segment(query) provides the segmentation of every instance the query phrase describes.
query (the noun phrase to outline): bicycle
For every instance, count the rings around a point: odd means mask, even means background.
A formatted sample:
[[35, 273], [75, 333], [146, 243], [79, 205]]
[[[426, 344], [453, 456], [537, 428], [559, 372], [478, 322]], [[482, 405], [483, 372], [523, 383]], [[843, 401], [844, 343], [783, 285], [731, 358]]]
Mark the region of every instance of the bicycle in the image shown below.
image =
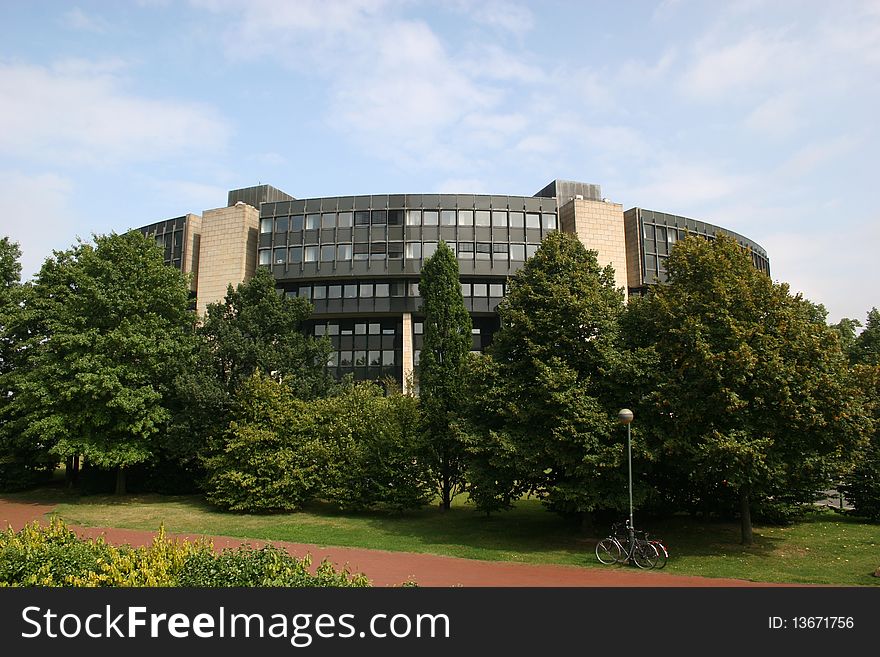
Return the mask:
[[612, 525], [612, 534], [598, 543], [595, 550], [598, 561], [606, 565], [617, 563], [632, 563], [643, 569], [649, 569], [654, 568], [660, 559], [660, 554], [656, 546], [647, 540], [647, 533], [630, 529], [628, 520], [626, 526], [626, 535], [622, 537], [619, 525]]
[[668, 550], [662, 541], [658, 539], [652, 539], [648, 541], [655, 547], [658, 554], [658, 560], [656, 566], [657, 569], [661, 569], [666, 566], [669, 556]]

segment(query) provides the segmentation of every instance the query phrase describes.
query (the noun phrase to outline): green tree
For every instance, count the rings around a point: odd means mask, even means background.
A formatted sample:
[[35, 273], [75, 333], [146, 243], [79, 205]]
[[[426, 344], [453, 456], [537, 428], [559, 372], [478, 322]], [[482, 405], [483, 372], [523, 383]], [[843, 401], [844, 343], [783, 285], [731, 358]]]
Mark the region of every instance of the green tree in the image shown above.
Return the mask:
[[858, 364], [854, 369], [855, 384], [864, 395], [866, 411], [873, 424], [869, 441], [861, 447], [857, 455], [854, 468], [845, 476], [843, 491], [845, 496], [853, 505], [856, 512], [875, 521], [880, 521], [880, 365], [868, 365]]
[[385, 508], [399, 511], [417, 508], [430, 501], [434, 493], [432, 478], [420, 454], [419, 418], [418, 401], [412, 396], [393, 391], [386, 396], [377, 384], [366, 382], [345, 386], [335, 395], [310, 403], [316, 415], [316, 426], [326, 450], [326, 474], [323, 478], [322, 497], [343, 509]]
[[42, 440], [34, 440], [24, 433], [28, 422], [22, 416], [18, 399], [18, 381], [25, 373], [32, 348], [31, 332], [32, 316], [28, 299], [31, 289], [30, 285], [20, 283], [20, 247], [5, 236], [0, 241], [0, 491], [24, 488], [48, 476], [59, 460], [48, 452], [52, 444]]
[[520, 467], [528, 472], [529, 486], [544, 496], [551, 509], [589, 521], [591, 512], [601, 508], [623, 508], [626, 498], [626, 473], [620, 469], [625, 446], [616, 423], [616, 413], [623, 401], [613, 387], [613, 373], [620, 365], [619, 320], [623, 310], [623, 292], [615, 287], [613, 268], [599, 266], [595, 252], [587, 250], [576, 237], [555, 231], [545, 238], [537, 252], [510, 281], [508, 294], [498, 308], [502, 326], [496, 335], [490, 352], [500, 365], [502, 378], [508, 385], [508, 434], [516, 439]]
[[82, 455], [97, 467], [117, 469], [117, 493], [124, 493], [126, 468], [151, 459], [157, 436], [163, 431], [170, 416], [168, 408], [172, 384], [190, 350], [193, 318], [190, 312], [186, 280], [180, 272], [164, 265], [161, 250], [140, 234], [95, 236], [93, 244], [81, 243], [47, 260], [38, 275], [28, 310], [39, 318], [30, 340], [27, 370], [18, 378], [14, 402], [19, 417], [28, 420], [24, 435], [37, 442], [52, 441], [54, 453], [63, 458]]
[[853, 361], [856, 359], [855, 348], [857, 335], [857, 331], [862, 325], [858, 320], [847, 318], [843, 318], [838, 322], [829, 326], [837, 335], [843, 352]]
[[743, 544], [752, 543], [751, 510], [754, 503], [786, 487], [806, 488], [826, 481], [832, 469], [844, 461], [866, 429], [860, 402], [848, 381], [846, 360], [835, 332], [826, 325], [822, 308], [791, 294], [786, 284], [776, 284], [752, 266], [749, 256], [732, 238], [720, 235], [711, 241], [692, 236], [679, 242], [668, 261], [669, 284], [658, 288], [649, 304], [661, 372], [653, 399], [654, 420], [664, 433], [667, 455], [688, 465], [693, 485], [706, 493], [728, 488], [739, 500]]
[[223, 301], [208, 306], [203, 322], [197, 329], [198, 342], [189, 367], [175, 380], [176, 400], [171, 444], [185, 459], [210, 451], [212, 441], [221, 437], [231, 421], [234, 398], [240, 386], [257, 372], [281, 379], [297, 399], [309, 399], [325, 394], [333, 385], [325, 367], [330, 349], [329, 342], [305, 335], [303, 325], [312, 313], [311, 305], [303, 298], [290, 298], [278, 293], [271, 272], [260, 267], [252, 278], [234, 288], [230, 285]]
[[326, 469], [325, 448], [320, 444], [314, 414], [309, 412], [306, 402], [296, 398], [289, 387], [257, 372], [239, 385], [234, 396], [234, 418], [224, 436], [222, 447], [206, 460], [208, 475], [206, 486], [208, 500], [223, 508], [234, 511], [295, 511], [315, 497], [320, 490]]
[[880, 365], [880, 312], [877, 308], [873, 308], [868, 313], [864, 329], [855, 339], [852, 349], [853, 361], [857, 363], [871, 365]]
[[424, 315], [424, 333], [419, 368], [420, 403], [425, 439], [425, 456], [432, 469], [441, 499], [442, 509], [448, 510], [454, 496], [461, 492], [463, 484], [463, 448], [459, 426], [462, 404], [462, 380], [465, 362], [472, 344], [470, 315], [465, 308], [459, 280], [459, 267], [454, 253], [442, 240], [435, 254], [426, 261], [422, 267], [419, 290], [423, 300], [421, 311]]

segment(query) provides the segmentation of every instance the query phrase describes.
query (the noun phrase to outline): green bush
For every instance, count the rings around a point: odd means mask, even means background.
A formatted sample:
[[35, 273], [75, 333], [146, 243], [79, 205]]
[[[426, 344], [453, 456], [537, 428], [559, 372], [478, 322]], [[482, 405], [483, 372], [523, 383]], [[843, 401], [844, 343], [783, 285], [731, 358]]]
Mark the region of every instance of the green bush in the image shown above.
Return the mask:
[[168, 539], [161, 528], [150, 547], [112, 546], [102, 540], [80, 539], [58, 519], [53, 519], [48, 527], [34, 523], [15, 533], [11, 528], [0, 534], [0, 586], [121, 587], [125, 586], [154, 587], [187, 586], [196, 587], [361, 587], [370, 585], [364, 575], [352, 575], [345, 569], [338, 571], [328, 562], [322, 562], [312, 574], [310, 558], [298, 559], [271, 545], [258, 550], [246, 546], [216, 554], [209, 542], [176, 541]]
[[390, 508], [399, 510], [419, 507], [430, 500], [432, 494], [425, 465], [416, 457], [418, 422], [417, 401], [412, 397], [395, 393], [385, 397], [378, 385], [367, 383], [343, 386], [335, 396], [308, 402], [297, 400], [287, 386], [265, 377], [254, 376], [243, 384], [236, 397], [235, 420], [231, 423], [220, 451], [207, 459], [207, 500], [227, 510], [246, 512], [295, 511], [311, 500], [319, 498], [332, 502], [342, 509]]

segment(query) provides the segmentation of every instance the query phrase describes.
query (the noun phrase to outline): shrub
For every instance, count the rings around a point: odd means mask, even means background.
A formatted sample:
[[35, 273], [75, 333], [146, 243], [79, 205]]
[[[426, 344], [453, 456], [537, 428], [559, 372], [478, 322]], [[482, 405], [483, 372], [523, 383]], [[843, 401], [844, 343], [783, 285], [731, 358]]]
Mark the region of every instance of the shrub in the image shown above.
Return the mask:
[[345, 569], [338, 571], [326, 560], [312, 574], [310, 558], [298, 559], [271, 545], [258, 550], [246, 546], [216, 554], [208, 541], [191, 542], [168, 539], [162, 527], [150, 547], [112, 546], [102, 540], [80, 539], [58, 519], [53, 519], [47, 528], [34, 523], [15, 533], [11, 528], [0, 534], [0, 586], [135, 587], [161, 587], [178, 586], [211, 587], [361, 587], [370, 585], [364, 575], [352, 575]]

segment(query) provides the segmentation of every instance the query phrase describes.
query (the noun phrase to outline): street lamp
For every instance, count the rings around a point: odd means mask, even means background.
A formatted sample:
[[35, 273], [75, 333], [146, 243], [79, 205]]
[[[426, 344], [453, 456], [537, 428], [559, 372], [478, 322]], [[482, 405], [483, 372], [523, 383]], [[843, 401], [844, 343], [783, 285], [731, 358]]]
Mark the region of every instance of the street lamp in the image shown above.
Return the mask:
[[632, 542], [634, 528], [633, 519], [633, 505], [632, 482], [632, 461], [631, 438], [630, 425], [634, 416], [631, 410], [624, 408], [619, 411], [618, 416], [618, 421], [622, 424], [626, 425], [627, 429], [628, 460], [629, 474], [629, 505], [630, 509], [629, 524], [629, 537]]

